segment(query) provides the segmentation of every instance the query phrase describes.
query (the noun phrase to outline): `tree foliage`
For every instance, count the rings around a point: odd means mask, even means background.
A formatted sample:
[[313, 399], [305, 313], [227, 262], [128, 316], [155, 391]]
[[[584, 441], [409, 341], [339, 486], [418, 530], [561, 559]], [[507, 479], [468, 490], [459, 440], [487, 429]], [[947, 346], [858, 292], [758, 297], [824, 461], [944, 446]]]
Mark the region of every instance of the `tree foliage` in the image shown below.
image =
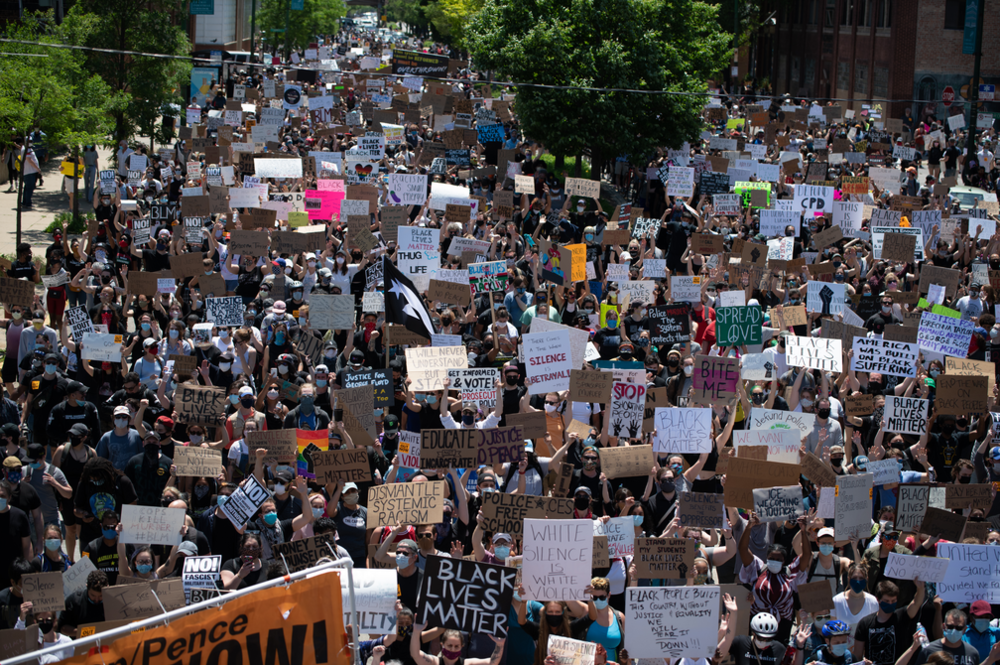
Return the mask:
[[[303, 10], [289, 10], [289, 0], [263, 0], [257, 11], [258, 28], [265, 36], [267, 42], [284, 50], [289, 47], [293, 50], [301, 50], [317, 40], [317, 34], [336, 34], [340, 28], [339, 19], [347, 14], [343, 0], [304, 0]], [[284, 30], [286, 25], [286, 12], [288, 16], [288, 34], [281, 32], [273, 32], [273, 29]]]
[[[1, 43], [0, 48], [0, 120], [2, 126], [15, 128], [20, 135], [25, 135], [37, 125], [49, 138], [50, 144], [75, 146], [103, 141], [114, 129], [113, 116], [127, 105], [127, 98], [111, 89], [100, 76], [86, 72], [79, 51], [19, 43]], [[63, 36], [50, 13], [27, 14], [23, 22], [7, 24], [2, 34], [5, 38], [53, 44], [63, 43]]]
[[[707, 79], [726, 65], [730, 37], [719, 29], [715, 8], [699, 0], [487, 0], [469, 27], [468, 45], [477, 69], [494, 71], [499, 78], [519, 82], [554, 85], [682, 92], [705, 92]], [[679, 147], [683, 141], [696, 138], [701, 128], [699, 113], [704, 104], [704, 97], [595, 91], [576, 89], [559, 90], [522, 86], [517, 89], [516, 105], [524, 134], [542, 142], [554, 155], [578, 155], [588, 146], [595, 163], [624, 154], [643, 155], [660, 146]]]
[[437, 36], [454, 47], [463, 48], [467, 47], [467, 32], [473, 17], [483, 8], [483, 0], [437, 0], [424, 8], [424, 12], [434, 29]]
[[[64, 36], [71, 43], [96, 48], [184, 56], [190, 54], [190, 44], [182, 27], [175, 25], [172, 13], [180, 10], [179, 2], [168, 0], [154, 4], [137, 3], [132, 0], [77, 0], [69, 11], [61, 27]], [[185, 104], [185, 92], [189, 83], [191, 64], [186, 60], [90, 51], [83, 56], [85, 70], [99, 75], [115, 92], [127, 93], [129, 103], [113, 112], [115, 141], [138, 134], [151, 135], [166, 103]]]

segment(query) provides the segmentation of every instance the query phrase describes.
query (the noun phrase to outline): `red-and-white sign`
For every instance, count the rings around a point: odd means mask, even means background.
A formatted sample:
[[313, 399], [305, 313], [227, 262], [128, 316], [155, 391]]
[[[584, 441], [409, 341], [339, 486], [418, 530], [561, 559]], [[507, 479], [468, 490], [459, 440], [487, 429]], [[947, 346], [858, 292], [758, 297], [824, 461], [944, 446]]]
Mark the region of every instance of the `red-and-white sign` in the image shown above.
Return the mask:
[[947, 86], [942, 93], [942, 102], [945, 107], [950, 107], [955, 100], [955, 92], [952, 86]]

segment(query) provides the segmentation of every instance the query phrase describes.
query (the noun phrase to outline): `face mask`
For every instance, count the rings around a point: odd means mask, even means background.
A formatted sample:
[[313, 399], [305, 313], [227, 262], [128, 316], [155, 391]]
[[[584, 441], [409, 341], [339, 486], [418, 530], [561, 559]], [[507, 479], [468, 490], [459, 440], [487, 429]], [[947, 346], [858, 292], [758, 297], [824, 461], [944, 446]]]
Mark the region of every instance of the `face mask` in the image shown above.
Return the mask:
[[644, 515], [634, 515], [632, 516], [633, 520], [633, 524], [638, 527], [641, 526], [644, 520]]
[[117, 536], [117, 530], [114, 528], [103, 528], [102, 531], [103, 537], [108, 540], [114, 540]]
[[461, 651], [454, 651], [442, 648], [441, 653], [442, 656], [450, 660], [457, 660], [461, 655]]
[[323, 517], [325, 513], [325, 508], [321, 508], [313, 507], [312, 512], [314, 519], [318, 519]]
[[846, 642], [841, 644], [830, 645], [830, 650], [833, 655], [837, 657], [841, 657], [845, 655], [848, 646]]
[[610, 329], [616, 329], [618, 325], [618, 321], [615, 319], [607, 319], [607, 327]]
[[782, 569], [784, 565], [782, 561], [774, 560], [767, 560], [767, 567], [769, 571], [774, 574], [778, 574]]
[[753, 640], [758, 649], [763, 650], [769, 649], [773, 641], [774, 640], [760, 638], [755, 636]]
[[33, 462], [29, 464], [29, 465], [32, 470], [37, 470], [42, 468], [42, 464]]
[[584, 510], [590, 507], [591, 501], [589, 497], [585, 496], [575, 497], [574, 504], [577, 510]]
[[228, 495], [221, 495], [217, 497], [217, 504], [220, 508], [221, 507], [225, 504], [228, 499]]
[[54, 626], [54, 619], [39, 620], [37, 624], [41, 630], [42, 634], [48, 634], [53, 630]]
[[974, 625], [977, 632], [983, 633], [987, 631], [990, 625], [990, 619], [974, 619]]
[[312, 395], [304, 395], [300, 397], [300, 407], [303, 412], [307, 414], [312, 413], [314, 406], [314, 399]]
[[684, 366], [683, 368], [683, 372], [686, 376], [690, 377], [693, 373], [693, 366]]
[[275, 334], [275, 340], [276, 344], [281, 345], [285, 343], [285, 333], [283, 332], [279, 332]]
[[506, 546], [496, 546], [494, 549], [494, 554], [498, 559], [505, 560], [509, 557], [511, 548]]
[[221, 371], [225, 372], [229, 371], [232, 366], [232, 363], [220, 363], [219, 367]]
[[555, 413], [558, 409], [558, 405], [546, 404], [545, 407], [547, 413]]
[[343, 500], [345, 504], [350, 505], [356, 505], [359, 501], [359, 493], [348, 494], [343, 496]]
[[462, 419], [462, 423], [465, 425], [473, 425], [475, 421], [475, 414], [463, 414]]
[[882, 612], [889, 614], [894, 612], [897, 606], [897, 602], [891, 602], [893, 603], [885, 602], [880, 602], [879, 606]]
[[267, 394], [268, 399], [276, 400], [279, 396], [279, 392], [276, 390], [269, 390]]
[[436, 404], [437, 400], [437, 396], [435, 395], [428, 395], [426, 399], [427, 404], [431, 405]]
[[151, 330], [151, 324], [147, 322], [142, 322], [141, 327], [143, 331], [147, 331]]
[[409, 566], [409, 556], [404, 554], [396, 554], [396, 564], [398, 568], [405, 568]]
[[962, 638], [964, 631], [960, 629], [946, 629], [943, 631], [944, 639], [949, 642], [955, 643], [959, 642]]
[[609, 602], [607, 598], [600, 599], [594, 599], [594, 604], [596, 609], [601, 610], [607, 608]]
[[171, 329], [168, 331], [171, 339], [177, 339], [179, 336], [179, 331], [176, 329]]
[[563, 614], [557, 615], [546, 614], [546, 621], [550, 627], [557, 627], [562, 625], [563, 621]]
[[[268, 526], [273, 526], [277, 521], [277, 512], [271, 512], [263, 515], [263, 522]], [[276, 492], [278, 486], [276, 484]]]
[[274, 488], [274, 492], [277, 494], [284, 494], [286, 489], [286, 486], [282, 483], [275, 483]]
[[238, 403], [239, 401], [239, 396], [235, 394], [229, 396], [229, 401], [234, 405]]
[[57, 365], [51, 364], [45, 364], [45, 373], [48, 374], [53, 374], [57, 371], [58, 367]]
[[329, 349], [324, 352], [324, 357], [333, 359], [336, 355], [336, 351], [332, 349]]
[[830, 544], [819, 544], [819, 551], [822, 555], [827, 556], [831, 555], [834, 550], [834, 545]]
[[151, 573], [153, 567], [152, 564], [137, 564], [136, 569], [138, 573], [143, 575]]
[[255, 400], [252, 396], [248, 396], [240, 399], [240, 403], [243, 408], [250, 408], [255, 404]]
[[676, 488], [675, 480], [664, 478], [660, 483], [660, 487], [661, 491], [668, 494], [674, 492]]
[[850, 585], [851, 589], [856, 593], [864, 591], [867, 585], [867, 579], [850, 579]]
[[55, 539], [45, 539], [45, 548], [50, 551], [58, 551], [61, 547], [62, 540], [57, 538]]
[[255, 309], [249, 309], [247, 312], [247, 314], [251, 317], [255, 317], [257, 312], [256, 311]]
[[819, 409], [816, 414], [822, 419], [826, 419], [830, 417], [831, 409], [827, 408], [825, 409]]

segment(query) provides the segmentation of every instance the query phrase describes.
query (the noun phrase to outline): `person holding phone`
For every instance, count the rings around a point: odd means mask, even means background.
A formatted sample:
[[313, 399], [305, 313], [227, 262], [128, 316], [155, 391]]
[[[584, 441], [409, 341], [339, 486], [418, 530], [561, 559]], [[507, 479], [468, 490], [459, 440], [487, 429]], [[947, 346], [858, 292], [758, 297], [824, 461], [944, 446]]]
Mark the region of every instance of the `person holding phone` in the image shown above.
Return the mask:
[[267, 567], [263, 565], [262, 556], [262, 546], [258, 534], [244, 533], [241, 538], [238, 556], [224, 563], [220, 574], [224, 589], [229, 590], [243, 589], [267, 581]]

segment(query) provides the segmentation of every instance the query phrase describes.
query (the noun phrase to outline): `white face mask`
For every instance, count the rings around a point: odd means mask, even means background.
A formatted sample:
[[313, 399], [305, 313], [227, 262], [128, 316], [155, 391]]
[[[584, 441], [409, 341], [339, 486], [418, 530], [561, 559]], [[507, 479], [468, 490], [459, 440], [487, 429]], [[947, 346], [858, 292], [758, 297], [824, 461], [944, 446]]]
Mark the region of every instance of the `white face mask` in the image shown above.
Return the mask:
[[224, 371], [229, 371], [232, 365], [231, 363], [220, 363], [219, 367], [221, 371], [226, 372]]
[[307, 261], [307, 266], [311, 268], [315, 267], [316, 266], [316, 262], [314, 261]]
[[693, 366], [688, 365], [690, 366], [684, 366], [683, 369], [685, 376], [691, 376], [693, 372]]
[[546, 412], [551, 413], [555, 413], [558, 409], [558, 405], [546, 404], [545, 406]]
[[341, 265], [345, 263], [345, 257], [341, 256], [337, 256], [336, 259], [337, 264], [341, 264]]

